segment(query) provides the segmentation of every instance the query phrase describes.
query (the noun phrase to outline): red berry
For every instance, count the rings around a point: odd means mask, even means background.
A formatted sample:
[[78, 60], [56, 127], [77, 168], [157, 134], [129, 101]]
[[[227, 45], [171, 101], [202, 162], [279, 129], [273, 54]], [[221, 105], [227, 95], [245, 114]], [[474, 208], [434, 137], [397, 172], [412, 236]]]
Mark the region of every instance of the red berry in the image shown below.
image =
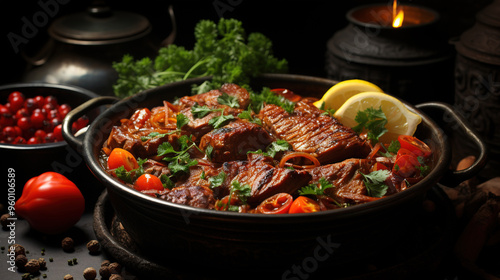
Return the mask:
[[68, 113], [71, 111], [71, 107], [67, 104], [63, 104], [59, 106], [58, 111], [61, 118], [64, 118], [67, 114]]
[[11, 102], [13, 97], [21, 97], [22, 99], [26, 98], [24, 96], [21, 92], [17, 91], [14, 91], [10, 93], [8, 97], [9, 102]]
[[36, 137], [32, 137], [28, 139], [27, 144], [40, 144], [40, 142], [38, 138]]
[[29, 117], [30, 115], [29, 111], [25, 108], [24, 107], [20, 109], [15, 113], [16, 120], [17, 119], [19, 119], [23, 117]]
[[42, 108], [47, 112], [51, 112], [49, 111], [56, 109], [56, 105], [55, 107], [54, 105], [50, 103], [45, 103], [47, 104], [44, 104]]
[[45, 98], [42, 96], [39, 95], [33, 98], [35, 102], [35, 108], [42, 108], [45, 103]]
[[17, 126], [21, 128], [24, 132], [32, 127], [31, 121], [29, 117], [23, 117], [17, 120]]
[[7, 126], [3, 128], [2, 133], [5, 137], [10, 138], [15, 138], [19, 135], [16, 130], [13, 126]]
[[23, 137], [19, 136], [15, 138], [12, 142], [12, 144], [25, 144], [27, 143], [25, 139]]
[[58, 103], [57, 99], [53, 96], [48, 96], [46, 97], [45, 98], [45, 104], [51, 104], [54, 108], [57, 107]]
[[1, 107], [0, 108], [0, 126], [2, 127], [14, 125], [14, 120], [13, 116], [7, 107], [3, 106]]
[[63, 141], [64, 139], [62, 135], [62, 124], [58, 124], [60, 125], [57, 125], [54, 129], [53, 133], [57, 141]]
[[38, 139], [43, 139], [43, 143], [44, 142], [47, 135], [47, 133], [43, 130], [39, 129], [35, 131], [34, 136], [40, 138]]
[[43, 126], [43, 122], [45, 119], [45, 115], [42, 114], [41, 111], [35, 112], [34, 110], [34, 112], [31, 116], [31, 122], [33, 126], [33, 127], [38, 128], [42, 128]]
[[14, 113], [18, 111], [19, 109], [23, 108], [24, 104], [24, 99], [22, 96], [16, 95], [9, 99], [10, 107], [11, 112]]
[[36, 104], [34, 98], [29, 98], [25, 100], [24, 104], [24, 108], [25, 108], [31, 113], [35, 108], [36, 110]]
[[46, 134], [45, 139], [45, 143], [49, 143], [56, 142], [56, 139], [53, 132], [50, 132]]

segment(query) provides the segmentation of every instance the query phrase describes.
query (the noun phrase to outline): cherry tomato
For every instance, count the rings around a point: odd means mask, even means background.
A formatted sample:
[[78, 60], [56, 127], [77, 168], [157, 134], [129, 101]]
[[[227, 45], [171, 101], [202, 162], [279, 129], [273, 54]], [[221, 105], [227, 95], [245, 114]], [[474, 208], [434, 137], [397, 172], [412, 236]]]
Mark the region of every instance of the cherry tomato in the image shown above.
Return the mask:
[[42, 143], [38, 137], [32, 136], [34, 137], [29, 138], [26, 144], [32, 145], [33, 144], [40, 144]]
[[131, 117], [130, 119], [135, 127], [137, 128], [141, 128], [150, 117], [151, 115], [150, 109], [145, 108], [135, 112]]
[[58, 103], [57, 99], [53, 96], [50, 95], [45, 97], [45, 104], [50, 104], [54, 107], [55, 107], [59, 104]]
[[272, 92], [282, 96], [287, 99], [293, 102], [297, 102], [298, 101], [302, 98], [301, 96], [296, 94], [292, 91], [288, 89], [282, 88], [274, 88], [276, 89], [271, 89]]
[[14, 120], [13, 116], [7, 107], [3, 106], [1, 107], [0, 108], [0, 126], [10, 126], [14, 124]]
[[71, 111], [71, 107], [67, 104], [61, 104], [58, 109], [59, 116], [62, 118], [64, 118], [67, 114], [68, 113]]
[[293, 197], [287, 193], [279, 193], [270, 197], [265, 200], [257, 207], [257, 212], [265, 214], [286, 214], [289, 210], [293, 201]]
[[71, 181], [61, 174], [54, 172], [47, 172], [32, 178], [25, 184], [21, 197], [15, 203], [16, 214], [28, 221], [31, 227], [43, 233], [50, 234], [58, 234], [64, 232], [73, 226], [79, 220], [85, 209], [85, 201], [83, 196], [78, 187]]
[[35, 103], [35, 108], [42, 108], [45, 103], [45, 98], [42, 96], [38, 95], [33, 98]]
[[23, 117], [29, 117], [30, 115], [29, 111], [26, 108], [22, 107], [22, 108], [18, 110], [15, 114], [15, 116], [18, 120], [19, 119]]
[[399, 135], [398, 140], [402, 148], [409, 150], [418, 156], [427, 157], [432, 153], [432, 152], [428, 145], [422, 141], [415, 137], [407, 135]]
[[11, 112], [14, 113], [18, 111], [19, 109], [23, 108], [24, 103], [24, 99], [22, 96], [16, 95], [9, 99], [10, 107]]
[[36, 110], [36, 103], [34, 99], [35, 98], [27, 98], [24, 103], [24, 108], [26, 108], [26, 109], [30, 114], [35, 108]]
[[56, 142], [56, 138], [53, 133], [54, 132], [48, 132], [50, 133], [46, 133], [45, 139], [45, 143], [51, 143]]
[[416, 155], [412, 154], [405, 154], [396, 158], [396, 159], [392, 172], [397, 175], [404, 178], [411, 177], [417, 174], [420, 164], [418, 160]]
[[134, 184], [134, 189], [139, 190], [137, 191], [154, 190], [164, 190], [164, 187], [160, 179], [156, 176], [151, 174], [145, 173], [138, 178]]
[[7, 126], [3, 128], [2, 133], [3, 133], [5, 137], [14, 139], [18, 136], [20, 136], [21, 135], [17, 133], [19, 132], [12, 126]]
[[20, 136], [17, 137], [10, 143], [15, 144], [25, 144], [28, 142], [25, 140], [26, 139]]
[[122, 166], [126, 169], [124, 170], [130, 171], [139, 167], [137, 161], [133, 155], [128, 151], [121, 148], [114, 148], [110, 154], [107, 161], [108, 169], [115, 169], [121, 166]]
[[385, 165], [383, 163], [377, 162], [373, 165], [372, 170], [372, 171], [383, 170], [389, 170], [389, 168]]
[[308, 197], [304, 196], [298, 196], [293, 202], [290, 207], [289, 212], [290, 214], [299, 213], [307, 213], [316, 212], [320, 211], [320, 207], [318, 203], [314, 200]]

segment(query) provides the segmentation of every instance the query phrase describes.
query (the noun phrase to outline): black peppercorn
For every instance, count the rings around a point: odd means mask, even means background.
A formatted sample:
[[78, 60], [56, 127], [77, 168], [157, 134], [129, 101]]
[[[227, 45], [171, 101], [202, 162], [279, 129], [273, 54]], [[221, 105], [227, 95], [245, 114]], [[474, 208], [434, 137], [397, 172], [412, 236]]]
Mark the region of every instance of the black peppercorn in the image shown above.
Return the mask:
[[0, 218], [0, 223], [3, 228], [6, 228], [7, 227], [9, 223], [8, 218], [12, 217], [8, 214], [3, 214]]
[[26, 264], [24, 267], [27, 272], [33, 274], [34, 274], [38, 273], [40, 269], [40, 265], [38, 261], [39, 260], [34, 259], [30, 259]]
[[10, 251], [13, 248], [16, 258], [19, 255], [26, 255], [26, 252], [24, 247], [18, 244], [13, 244], [15, 245], [10, 246], [9, 249]]
[[97, 274], [96, 270], [92, 267], [89, 267], [84, 270], [83, 275], [86, 280], [94, 280], [96, 278]]
[[122, 280], [124, 279], [121, 275], [117, 274], [112, 274], [109, 278], [109, 280]]
[[99, 275], [100, 275], [102, 279], [108, 279], [111, 275], [111, 274], [110, 270], [108, 266], [101, 266], [99, 270]]
[[112, 275], [113, 274], [121, 274], [122, 267], [119, 263], [115, 262], [111, 263], [110, 263], [108, 267]]
[[74, 243], [73, 239], [69, 237], [65, 237], [62, 241], [61, 244], [64, 251], [69, 252], [73, 251], [74, 249]]
[[46, 266], [46, 262], [44, 258], [39, 258], [38, 261], [40, 266], [40, 270], [43, 270], [47, 268]]
[[96, 254], [100, 249], [100, 245], [98, 241], [96, 240], [92, 240], [87, 243], [87, 248], [91, 254]]
[[19, 269], [23, 269], [27, 263], [28, 261], [27, 257], [24, 255], [18, 255], [15, 259], [15, 264], [18, 268]]

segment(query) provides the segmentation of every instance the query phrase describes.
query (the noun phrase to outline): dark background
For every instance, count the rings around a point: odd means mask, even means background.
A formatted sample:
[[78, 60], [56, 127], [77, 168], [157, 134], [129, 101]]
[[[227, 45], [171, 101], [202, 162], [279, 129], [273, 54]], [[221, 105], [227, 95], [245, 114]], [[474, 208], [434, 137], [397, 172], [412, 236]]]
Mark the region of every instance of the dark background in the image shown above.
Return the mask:
[[[388, 0], [371, 1], [365, 0], [325, 1], [270, 0], [266, 1], [245, 0], [173, 1], [155, 1], [151, 0], [133, 1], [110, 0], [106, 2], [115, 10], [125, 10], [142, 14], [149, 19], [153, 27], [153, 35], [158, 41], [170, 33], [171, 27], [167, 10], [169, 5], [173, 4], [177, 18], [178, 34], [175, 44], [184, 46], [188, 48], [192, 47], [194, 26], [201, 19], [209, 19], [217, 21], [220, 15], [226, 18], [235, 18], [242, 21], [246, 32], [261, 32], [273, 40], [275, 56], [288, 59], [291, 73], [319, 76], [326, 76], [324, 68], [326, 45], [327, 40], [337, 31], [343, 28], [347, 23], [345, 15], [348, 10], [356, 6], [372, 3], [383, 3], [388, 4], [392, 2]], [[50, 1], [58, 4], [60, 10], [51, 20], [60, 16], [84, 10], [93, 1], [67, 0], [40, 0], [38, 1], [9, 1], [9, 7], [4, 0], [0, 14], [1, 25], [1, 59], [2, 71], [0, 77], [0, 84], [18, 81], [27, 66], [19, 53], [15, 53], [7, 37], [10, 32], [21, 34], [23, 16], [32, 21], [33, 14], [41, 10], [39, 2], [46, 3]], [[441, 14], [440, 27], [445, 35], [451, 39], [459, 35], [474, 23], [474, 15], [482, 8], [491, 2], [491, 0], [404, 0], [401, 4], [413, 4], [431, 7]], [[35, 37], [30, 39], [28, 43], [20, 46], [23, 51], [29, 54], [35, 53], [46, 42], [48, 25], [39, 29]]]

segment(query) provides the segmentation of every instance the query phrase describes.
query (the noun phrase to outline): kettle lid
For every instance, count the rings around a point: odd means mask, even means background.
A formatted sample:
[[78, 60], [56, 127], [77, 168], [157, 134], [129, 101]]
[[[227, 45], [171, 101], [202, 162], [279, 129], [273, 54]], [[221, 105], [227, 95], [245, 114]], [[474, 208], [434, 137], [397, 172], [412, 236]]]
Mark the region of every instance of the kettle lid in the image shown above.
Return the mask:
[[48, 31], [51, 37], [57, 40], [68, 43], [82, 45], [100, 45], [127, 42], [144, 36], [151, 31], [151, 25], [147, 18], [141, 15], [135, 13], [124, 11], [112, 11], [108, 6], [95, 6], [87, 9], [87, 11], [64, 16], [55, 20], [51, 25]]

